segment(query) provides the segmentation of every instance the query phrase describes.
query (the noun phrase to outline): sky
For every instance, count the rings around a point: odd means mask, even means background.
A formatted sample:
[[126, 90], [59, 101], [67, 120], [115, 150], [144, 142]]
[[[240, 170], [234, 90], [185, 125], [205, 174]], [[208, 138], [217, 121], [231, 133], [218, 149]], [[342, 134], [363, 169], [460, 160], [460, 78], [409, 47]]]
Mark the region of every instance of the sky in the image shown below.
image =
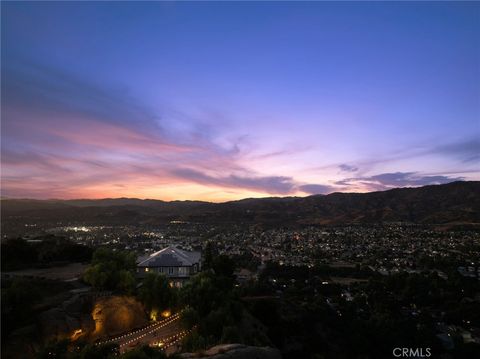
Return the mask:
[[218, 202], [249, 197], [298, 196], [336, 192], [363, 192], [480, 179], [480, 3], [470, 2], [44, 2], [1, 2], [1, 196], [46, 199], [130, 197], [170, 200], [205, 200]]

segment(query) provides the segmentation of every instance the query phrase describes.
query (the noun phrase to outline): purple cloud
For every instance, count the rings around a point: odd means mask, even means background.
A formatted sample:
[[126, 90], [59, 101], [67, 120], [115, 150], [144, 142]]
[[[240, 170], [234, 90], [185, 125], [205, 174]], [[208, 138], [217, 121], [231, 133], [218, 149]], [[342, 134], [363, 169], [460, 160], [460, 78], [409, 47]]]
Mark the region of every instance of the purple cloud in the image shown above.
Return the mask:
[[349, 178], [336, 182], [337, 185], [344, 186], [349, 186], [357, 184], [362, 184], [373, 190], [383, 190], [396, 187], [414, 187], [435, 184], [443, 184], [451, 182], [464, 180], [464, 177], [452, 177], [441, 175], [436, 175], [432, 176], [419, 174], [416, 172], [397, 172], [393, 173], [384, 173], [367, 177], [359, 177]]
[[474, 138], [466, 139], [462, 141], [454, 143], [442, 145], [434, 147], [431, 151], [433, 153], [443, 154], [452, 156], [456, 157], [460, 159], [464, 162], [473, 162], [480, 161], [480, 137], [476, 137]]
[[[219, 146], [215, 138], [217, 129], [210, 125], [195, 126], [195, 120], [178, 112], [172, 120], [181, 119], [187, 130], [172, 128], [155, 113], [124, 91], [96, 85], [63, 72], [40, 66], [17, 65], [2, 72], [2, 162], [5, 168], [3, 176], [3, 193], [19, 195], [32, 192], [32, 196], [69, 196], [84, 188], [87, 195], [91, 188], [98, 188], [98, 192], [111, 186], [111, 179], [116, 177], [128, 184], [147, 188], [160, 179], [173, 183], [177, 180], [184, 180], [208, 186], [244, 189], [278, 195], [285, 195], [301, 192], [309, 194], [327, 194], [340, 188], [328, 185], [302, 182], [290, 176], [260, 176], [243, 164], [239, 142], [244, 141], [242, 137]], [[344, 190], [360, 186], [375, 190], [407, 186], [417, 186], [462, 180], [462, 177], [434, 176], [423, 176], [413, 172], [395, 172], [366, 177], [348, 178], [335, 183]], [[455, 156], [466, 162], [480, 159], [480, 141], [476, 138], [456, 143], [438, 146], [430, 149], [431, 153]], [[275, 151], [257, 157], [261, 159], [285, 156], [296, 151], [304, 151], [305, 147]], [[343, 163], [337, 167], [350, 176], [359, 169], [355, 166]]]
[[359, 169], [357, 167], [346, 164], [342, 164], [337, 167], [339, 167], [341, 171], [346, 172], [355, 172]]
[[191, 181], [205, 185], [213, 185], [225, 187], [240, 188], [260, 191], [272, 194], [278, 194], [285, 195], [292, 194], [298, 191], [310, 194], [326, 194], [335, 190], [333, 186], [318, 184], [309, 184], [299, 185], [292, 177], [282, 176], [243, 176], [232, 174], [228, 176], [214, 176], [208, 175], [199, 171], [185, 168], [177, 169], [170, 172], [173, 175], [186, 180]]
[[279, 176], [241, 176], [233, 174], [226, 176], [212, 176], [193, 169], [182, 168], [170, 171], [172, 174], [183, 179], [206, 185], [213, 185], [229, 187], [255, 190], [273, 194], [288, 194], [293, 192], [296, 188], [296, 184], [291, 177]]

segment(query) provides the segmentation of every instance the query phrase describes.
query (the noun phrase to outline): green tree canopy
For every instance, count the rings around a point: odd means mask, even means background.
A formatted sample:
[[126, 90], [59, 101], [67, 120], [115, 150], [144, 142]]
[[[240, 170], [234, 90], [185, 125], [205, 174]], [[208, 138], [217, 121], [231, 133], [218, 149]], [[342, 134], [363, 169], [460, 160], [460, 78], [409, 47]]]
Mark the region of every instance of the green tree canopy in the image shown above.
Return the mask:
[[156, 310], [161, 311], [175, 307], [177, 303], [177, 295], [176, 288], [172, 288], [169, 284], [169, 282], [165, 275], [161, 274], [149, 273], [144, 279], [138, 295], [140, 299], [145, 306], [147, 310]]
[[120, 358], [123, 359], [165, 359], [168, 357], [167, 356], [162, 350], [149, 347], [150, 346], [143, 346], [130, 351], [129, 351], [123, 354]]
[[184, 305], [189, 306], [198, 312], [201, 317], [208, 314], [208, 313], [222, 304], [226, 299], [226, 293], [216, 286], [215, 275], [210, 271], [205, 271], [196, 275], [189, 280], [182, 289], [181, 294], [181, 301]]
[[135, 288], [135, 281], [136, 257], [135, 253], [124, 251], [114, 251], [103, 248], [99, 248], [94, 252], [91, 264], [87, 269], [84, 275], [84, 280], [95, 288], [103, 290], [117, 290], [126, 293], [132, 293]]

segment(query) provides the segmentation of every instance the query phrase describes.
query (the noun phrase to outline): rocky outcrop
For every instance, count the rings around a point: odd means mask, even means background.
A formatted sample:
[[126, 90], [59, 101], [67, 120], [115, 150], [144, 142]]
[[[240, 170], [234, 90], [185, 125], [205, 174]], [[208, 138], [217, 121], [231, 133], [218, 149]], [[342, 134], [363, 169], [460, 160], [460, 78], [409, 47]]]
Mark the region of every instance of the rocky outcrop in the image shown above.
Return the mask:
[[279, 350], [271, 347], [258, 347], [248, 346], [241, 344], [223, 344], [211, 348], [205, 351], [194, 353], [186, 353], [179, 355], [183, 359], [203, 358], [210, 359], [281, 359], [281, 355]]
[[110, 336], [129, 331], [135, 328], [144, 326], [148, 324], [148, 319], [142, 304], [133, 297], [119, 296], [98, 298], [96, 301], [92, 311], [92, 316], [95, 323], [95, 332], [91, 335], [95, 338]]
[[78, 295], [74, 295], [59, 306], [41, 313], [38, 318], [41, 331], [45, 342], [54, 339], [71, 338], [75, 333], [79, 334], [91, 333], [95, 328], [95, 323], [90, 313], [91, 303], [90, 299]]
[[46, 311], [39, 315], [39, 323], [44, 341], [46, 342], [52, 339], [57, 339], [68, 338], [75, 339], [81, 336], [86, 336], [93, 339], [115, 335], [147, 324], [148, 320], [142, 304], [132, 297], [122, 296], [116, 296], [96, 297], [89, 295], [75, 295], [68, 300], [64, 302], [59, 306]]

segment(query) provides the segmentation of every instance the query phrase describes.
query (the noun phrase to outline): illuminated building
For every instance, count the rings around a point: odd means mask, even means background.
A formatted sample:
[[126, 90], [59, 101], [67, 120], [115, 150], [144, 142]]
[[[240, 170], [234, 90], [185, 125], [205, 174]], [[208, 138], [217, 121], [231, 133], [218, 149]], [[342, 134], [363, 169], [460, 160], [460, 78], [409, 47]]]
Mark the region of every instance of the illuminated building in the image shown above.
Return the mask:
[[164, 274], [170, 281], [171, 286], [181, 287], [184, 282], [201, 269], [201, 256], [200, 252], [190, 252], [182, 250], [174, 246], [170, 246], [152, 254], [148, 257], [141, 260], [137, 265], [137, 274], [139, 278], [143, 278], [147, 273], [155, 273]]

